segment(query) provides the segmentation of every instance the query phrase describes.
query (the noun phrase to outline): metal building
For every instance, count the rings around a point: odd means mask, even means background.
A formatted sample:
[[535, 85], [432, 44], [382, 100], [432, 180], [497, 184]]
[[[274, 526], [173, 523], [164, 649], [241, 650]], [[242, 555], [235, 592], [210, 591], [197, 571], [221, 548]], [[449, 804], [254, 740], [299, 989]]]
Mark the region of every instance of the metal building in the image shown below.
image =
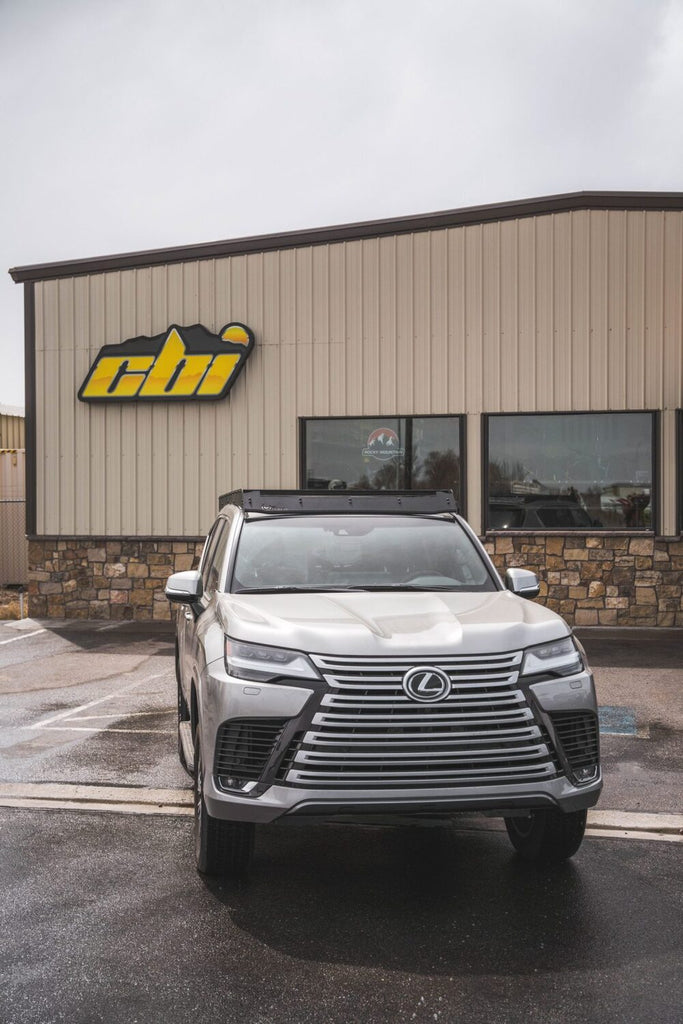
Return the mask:
[[191, 564], [216, 511], [217, 495], [236, 487], [455, 487], [468, 518], [500, 564], [528, 565], [543, 578], [543, 599], [578, 624], [683, 625], [680, 431], [683, 400], [683, 194], [585, 192], [420, 216], [16, 269], [11, 276], [25, 285], [28, 529], [31, 538], [32, 614], [151, 618], [169, 615], [162, 588], [166, 573]]
[[25, 534], [25, 449], [24, 414], [23, 408], [0, 405], [0, 588], [11, 586], [24, 587], [28, 582], [28, 547]]

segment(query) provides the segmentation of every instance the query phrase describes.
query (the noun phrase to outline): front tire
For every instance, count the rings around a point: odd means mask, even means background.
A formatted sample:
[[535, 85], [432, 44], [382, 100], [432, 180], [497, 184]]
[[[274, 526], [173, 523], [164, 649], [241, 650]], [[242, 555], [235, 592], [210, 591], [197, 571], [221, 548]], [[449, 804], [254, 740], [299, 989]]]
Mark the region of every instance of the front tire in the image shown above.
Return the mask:
[[203, 794], [204, 772], [200, 740], [198, 733], [195, 742], [196, 768], [194, 782], [194, 838], [196, 866], [200, 873], [212, 876], [222, 876], [241, 877], [247, 873], [253, 857], [255, 828], [253, 823], [245, 822], [232, 822], [214, 818], [208, 814]]
[[558, 809], [532, 810], [528, 817], [506, 817], [505, 823], [509, 838], [516, 851], [525, 861], [541, 865], [557, 864], [573, 856], [579, 848], [583, 839], [586, 825], [587, 814], [585, 810], [566, 813]]

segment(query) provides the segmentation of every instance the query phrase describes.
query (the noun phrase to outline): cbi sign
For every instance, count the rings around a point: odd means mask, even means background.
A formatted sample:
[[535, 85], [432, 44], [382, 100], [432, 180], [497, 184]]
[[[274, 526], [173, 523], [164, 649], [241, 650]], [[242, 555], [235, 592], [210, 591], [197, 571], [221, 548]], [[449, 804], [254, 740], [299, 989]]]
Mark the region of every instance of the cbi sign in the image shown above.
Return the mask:
[[199, 324], [188, 327], [170, 326], [165, 333], [152, 337], [141, 337], [102, 347], [78, 393], [79, 400], [86, 402], [129, 402], [215, 400], [225, 397], [237, 379], [253, 348], [254, 338], [252, 331], [242, 323], [232, 322], [223, 327], [216, 336]]

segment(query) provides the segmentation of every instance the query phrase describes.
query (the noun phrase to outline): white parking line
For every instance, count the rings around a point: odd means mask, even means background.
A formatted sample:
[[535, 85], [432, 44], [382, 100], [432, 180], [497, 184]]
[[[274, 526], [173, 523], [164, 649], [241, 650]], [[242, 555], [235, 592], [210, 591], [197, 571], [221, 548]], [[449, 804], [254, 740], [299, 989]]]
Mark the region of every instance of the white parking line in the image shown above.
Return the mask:
[[78, 784], [30, 783], [0, 783], [0, 806], [37, 809], [64, 809], [114, 812], [132, 814], [193, 815], [193, 798], [191, 789], [176, 790], [164, 789], [147, 789], [140, 787], [109, 787]]
[[72, 716], [68, 721], [78, 721], [99, 720], [109, 718], [119, 718], [123, 715], [127, 718], [164, 715], [174, 715], [177, 713], [172, 709], [165, 710], [161, 709], [157, 711], [129, 712], [112, 712], [99, 715], [83, 716]]
[[121, 688], [102, 697], [79, 706], [69, 709], [35, 724], [22, 727], [29, 730], [44, 729], [50, 726], [55, 722], [68, 718], [80, 712], [101, 704], [105, 702], [116, 698], [121, 694], [128, 692], [145, 684], [154, 679], [159, 678], [167, 674], [171, 670], [169, 670], [149, 676]]
[[4, 640], [0, 640], [0, 645], [4, 645], [29, 638], [39, 634], [48, 631], [42, 628], [37, 630]]
[[[148, 734], [154, 733], [172, 735], [176, 730], [168, 729], [134, 729], [112, 728], [105, 725], [98, 727], [56, 726], [43, 726], [43, 731], [81, 732], [98, 733], [104, 732], [113, 733]], [[30, 729], [35, 727], [26, 727]]]

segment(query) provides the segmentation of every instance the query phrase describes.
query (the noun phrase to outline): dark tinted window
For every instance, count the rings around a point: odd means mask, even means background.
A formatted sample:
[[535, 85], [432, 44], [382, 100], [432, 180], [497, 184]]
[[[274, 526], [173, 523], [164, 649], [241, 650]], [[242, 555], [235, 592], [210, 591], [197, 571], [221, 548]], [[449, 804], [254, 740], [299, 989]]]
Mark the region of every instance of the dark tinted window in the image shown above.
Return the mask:
[[549, 529], [653, 529], [653, 416], [648, 413], [581, 413], [577, 414], [492, 415], [488, 417], [488, 529], [499, 529], [500, 516], [495, 499], [507, 499], [525, 509], [522, 528], [535, 523]]
[[227, 541], [228, 531], [227, 525], [224, 519], [220, 519], [217, 523], [210, 540], [206, 558], [202, 568], [202, 578], [204, 594], [210, 597], [218, 587], [220, 568]]

